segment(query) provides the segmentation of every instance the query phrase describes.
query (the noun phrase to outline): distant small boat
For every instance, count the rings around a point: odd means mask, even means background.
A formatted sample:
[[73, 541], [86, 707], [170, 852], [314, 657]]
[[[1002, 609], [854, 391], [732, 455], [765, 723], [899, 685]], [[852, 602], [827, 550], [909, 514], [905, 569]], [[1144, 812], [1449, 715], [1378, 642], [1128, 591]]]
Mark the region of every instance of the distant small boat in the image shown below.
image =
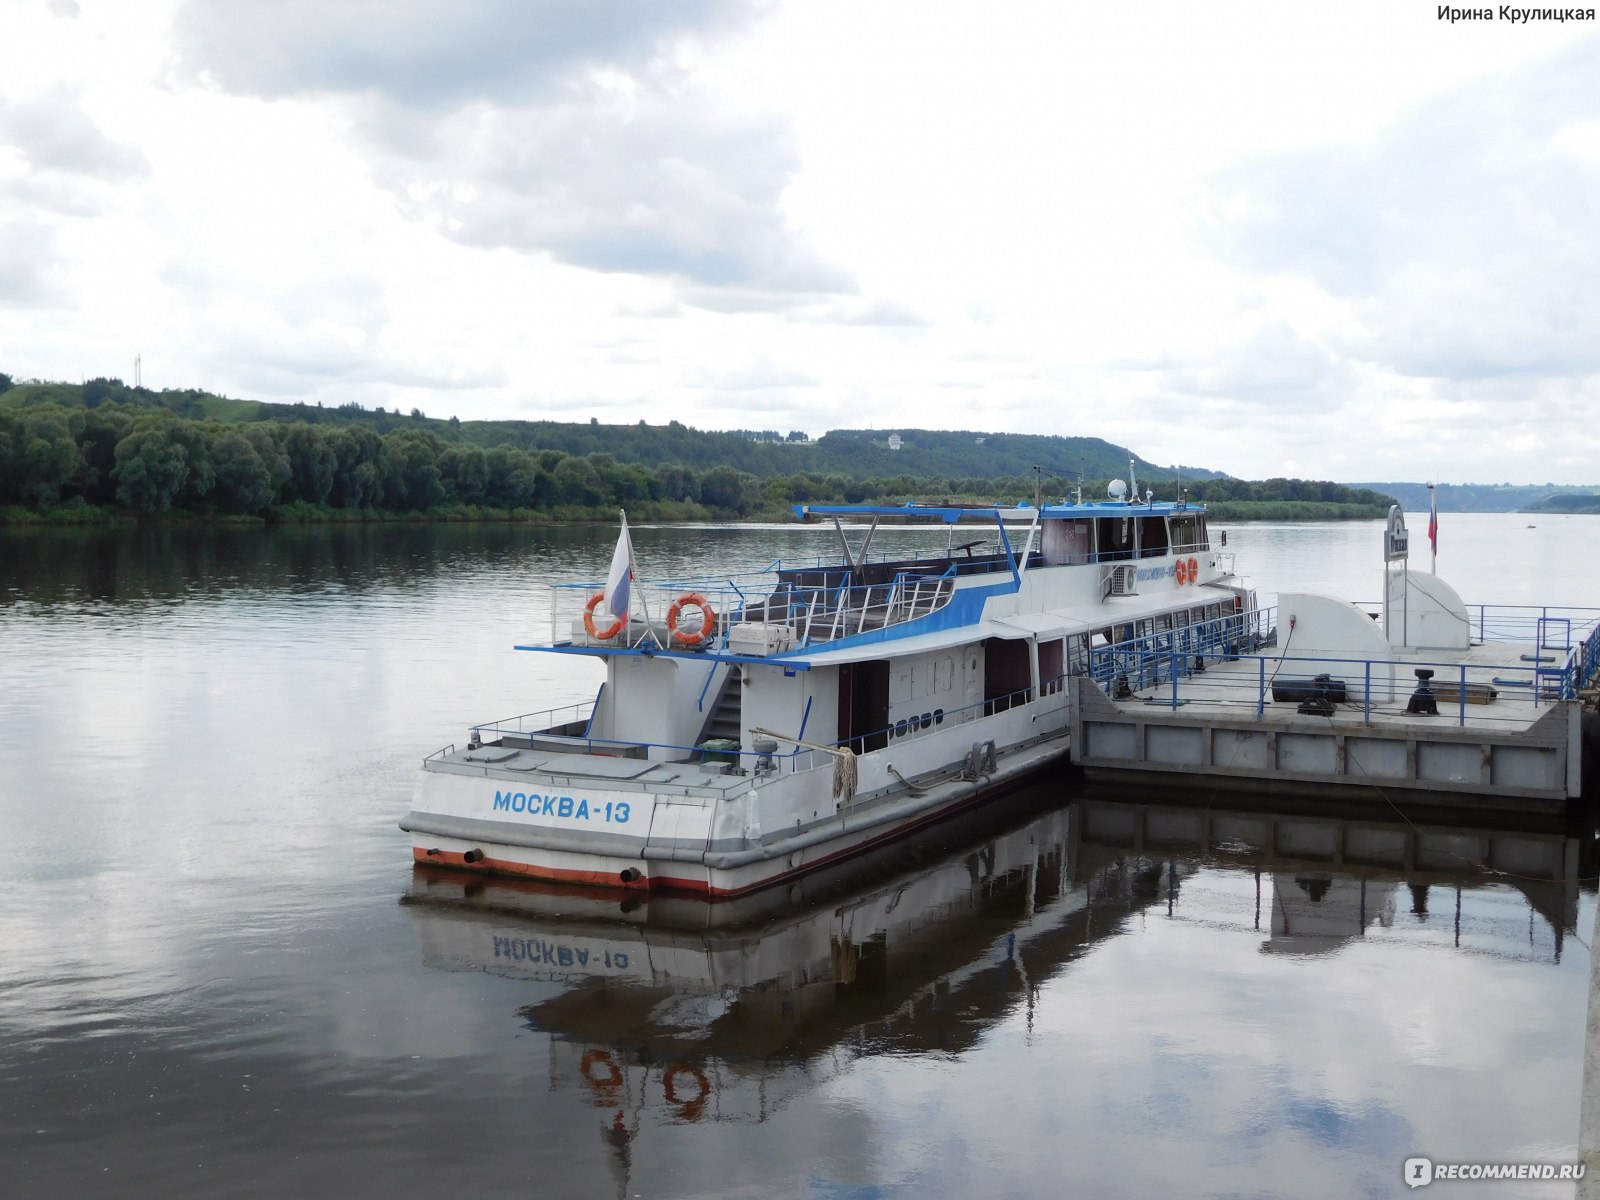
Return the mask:
[[1532, 529], [1536, 528], [1536, 524], [1530, 523], [1525, 528]]

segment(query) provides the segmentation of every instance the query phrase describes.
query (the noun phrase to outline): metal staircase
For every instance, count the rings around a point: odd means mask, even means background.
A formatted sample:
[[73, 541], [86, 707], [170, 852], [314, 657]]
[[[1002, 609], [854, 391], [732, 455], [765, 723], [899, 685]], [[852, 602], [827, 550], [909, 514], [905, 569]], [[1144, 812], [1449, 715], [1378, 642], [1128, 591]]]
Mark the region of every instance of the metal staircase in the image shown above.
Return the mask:
[[737, 743], [742, 740], [742, 667], [736, 663], [730, 669], [700, 735], [699, 742], [709, 739], [726, 739]]

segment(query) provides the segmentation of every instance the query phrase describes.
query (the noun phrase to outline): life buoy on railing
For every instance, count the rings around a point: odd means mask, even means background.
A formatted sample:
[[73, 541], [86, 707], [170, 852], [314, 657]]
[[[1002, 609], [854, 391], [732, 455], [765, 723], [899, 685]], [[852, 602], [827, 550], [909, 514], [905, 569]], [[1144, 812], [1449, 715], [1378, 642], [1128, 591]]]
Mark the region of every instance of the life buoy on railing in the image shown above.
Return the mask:
[[603, 630], [597, 628], [594, 616], [595, 610], [605, 599], [603, 592], [597, 592], [589, 600], [586, 606], [583, 619], [586, 632], [595, 640], [605, 641], [615, 637], [623, 628], [626, 622], [626, 617], [616, 617], [614, 622]]
[[[623, 1080], [622, 1072], [609, 1053], [599, 1049], [590, 1049], [583, 1054], [580, 1068], [586, 1082], [597, 1089], [608, 1089], [620, 1086]], [[601, 1075], [597, 1076], [592, 1069], [598, 1065], [605, 1069]]]
[[1174, 563], [1174, 571], [1176, 582], [1180, 587], [1188, 583], [1188, 565], [1181, 557]]
[[1198, 582], [1199, 565], [1196, 557], [1190, 557], [1187, 561], [1187, 567], [1189, 582], [1192, 584]]
[[[668, 1103], [688, 1108], [696, 1108], [704, 1103], [710, 1094], [710, 1086], [706, 1075], [700, 1067], [681, 1063], [668, 1068], [664, 1077], [664, 1091]], [[696, 1094], [688, 1097], [679, 1097], [677, 1090], [677, 1077], [686, 1074], [693, 1082], [696, 1088]]]
[[[669, 636], [678, 644], [687, 647], [697, 645], [709, 638], [714, 631], [716, 618], [714, 610], [708, 600], [698, 593], [688, 593], [675, 600], [668, 610], [666, 620]], [[680, 616], [686, 607], [698, 607], [702, 615], [701, 627], [692, 631], [681, 631], [678, 626]]]

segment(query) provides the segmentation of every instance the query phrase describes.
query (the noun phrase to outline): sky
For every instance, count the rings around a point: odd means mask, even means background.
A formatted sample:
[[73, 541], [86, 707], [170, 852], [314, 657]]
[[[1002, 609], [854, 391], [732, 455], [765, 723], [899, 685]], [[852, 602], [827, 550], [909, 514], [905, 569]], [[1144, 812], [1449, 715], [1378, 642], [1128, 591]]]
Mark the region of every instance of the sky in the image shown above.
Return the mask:
[[1442, 20], [1433, 1], [1038, 3], [873, 0], [0, 0], [0, 369], [20, 380], [115, 376], [157, 389], [197, 387], [252, 400], [419, 408], [434, 417], [680, 422], [703, 429], [937, 428], [1105, 437], [1156, 463], [1206, 467], [1246, 478], [1593, 484], [1600, 468], [1600, 21]]

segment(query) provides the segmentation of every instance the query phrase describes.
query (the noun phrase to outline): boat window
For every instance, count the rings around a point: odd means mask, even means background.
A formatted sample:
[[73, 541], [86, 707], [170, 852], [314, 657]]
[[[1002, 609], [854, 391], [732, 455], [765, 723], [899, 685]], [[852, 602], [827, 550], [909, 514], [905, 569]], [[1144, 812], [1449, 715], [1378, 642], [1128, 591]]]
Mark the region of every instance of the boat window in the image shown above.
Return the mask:
[[1160, 556], [1168, 550], [1168, 540], [1166, 522], [1161, 516], [1148, 516], [1140, 518], [1139, 543], [1140, 557]]
[[1043, 523], [1041, 546], [1044, 565], [1057, 565], [1090, 562], [1093, 549], [1093, 524], [1087, 520], [1048, 520]]
[[1126, 517], [1111, 517], [1096, 520], [1096, 550], [1101, 561], [1130, 557], [1133, 546], [1133, 521]]
[[1154, 628], [1157, 632], [1164, 632], [1170, 630], [1173, 626], [1173, 615], [1164, 613], [1156, 616]]
[[1152, 620], [1148, 618], [1137, 621], [1136, 626], [1135, 636], [1142, 638], [1147, 638], [1152, 635], [1153, 629]]
[[1174, 551], [1183, 552], [1204, 548], [1203, 515], [1196, 513], [1185, 513], [1171, 515], [1168, 519], [1172, 547]]

